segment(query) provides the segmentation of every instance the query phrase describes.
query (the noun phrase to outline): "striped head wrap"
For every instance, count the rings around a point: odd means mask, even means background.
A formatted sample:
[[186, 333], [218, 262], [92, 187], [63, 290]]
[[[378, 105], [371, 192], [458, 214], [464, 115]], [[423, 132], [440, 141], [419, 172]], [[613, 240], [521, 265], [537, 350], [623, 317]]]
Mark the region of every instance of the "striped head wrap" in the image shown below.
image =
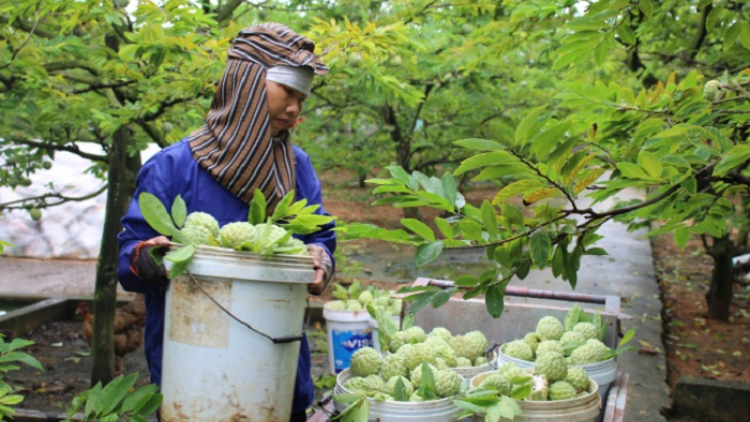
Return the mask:
[[192, 153], [198, 164], [216, 180], [243, 201], [250, 204], [256, 187], [262, 191], [267, 200], [269, 210], [274, 209], [279, 200], [295, 186], [294, 156], [288, 130], [283, 130], [276, 138], [272, 138], [270, 130], [270, 119], [265, 87], [266, 71], [272, 66], [309, 66], [318, 76], [326, 73], [330, 70], [314, 52], [314, 43], [308, 38], [298, 35], [286, 26], [275, 23], [266, 23], [243, 29], [233, 41], [228, 53], [227, 67], [219, 83], [204, 125], [190, 135], [189, 141]]

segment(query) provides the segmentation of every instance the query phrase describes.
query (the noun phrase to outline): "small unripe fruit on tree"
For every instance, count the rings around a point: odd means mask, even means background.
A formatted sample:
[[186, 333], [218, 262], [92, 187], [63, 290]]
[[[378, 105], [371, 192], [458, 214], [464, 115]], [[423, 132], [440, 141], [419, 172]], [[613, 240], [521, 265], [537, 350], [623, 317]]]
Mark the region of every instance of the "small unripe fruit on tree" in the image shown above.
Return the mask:
[[42, 215], [42, 213], [40, 209], [36, 208], [32, 208], [29, 212], [32, 219], [32, 220], [37, 221], [38, 221], [41, 219]]
[[704, 86], [703, 91], [703, 95], [706, 100], [711, 101], [716, 100], [720, 92], [721, 82], [714, 80], [709, 80]]
[[21, 179], [19, 184], [22, 186], [26, 187], [31, 186], [32, 182], [30, 179]]
[[10, 156], [6, 158], [6, 164], [9, 165], [13, 165], [17, 164], [17, 160], [16, 157], [12, 156]]
[[128, 6], [129, 4], [129, 0], [114, 0], [115, 5], [120, 8], [124, 8]]
[[174, 125], [170, 122], [164, 122], [163, 125], [163, 131], [164, 133], [168, 133], [174, 130]]
[[42, 167], [45, 169], [51, 169], [53, 163], [46, 161], [42, 163]]
[[474, 28], [471, 24], [464, 24], [463, 26], [462, 24], [461, 30], [462, 34], [468, 34], [472, 32]]
[[354, 66], [355, 66], [359, 65], [362, 61], [362, 56], [360, 53], [354, 52], [356, 53], [351, 53], [348, 57], [348, 61], [349, 65]]

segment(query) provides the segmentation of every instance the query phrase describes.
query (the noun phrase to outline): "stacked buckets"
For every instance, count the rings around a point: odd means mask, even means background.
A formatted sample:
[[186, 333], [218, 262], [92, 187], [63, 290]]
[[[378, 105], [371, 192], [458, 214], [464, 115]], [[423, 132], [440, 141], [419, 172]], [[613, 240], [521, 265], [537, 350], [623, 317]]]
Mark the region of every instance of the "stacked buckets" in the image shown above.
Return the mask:
[[290, 416], [303, 323], [307, 286], [314, 278], [311, 257], [278, 255], [266, 258], [250, 253], [219, 248], [199, 246], [187, 272], [171, 282], [167, 292], [161, 392], [164, 398], [160, 414], [163, 422], [212, 422], [242, 420], [261, 421], [288, 421]]

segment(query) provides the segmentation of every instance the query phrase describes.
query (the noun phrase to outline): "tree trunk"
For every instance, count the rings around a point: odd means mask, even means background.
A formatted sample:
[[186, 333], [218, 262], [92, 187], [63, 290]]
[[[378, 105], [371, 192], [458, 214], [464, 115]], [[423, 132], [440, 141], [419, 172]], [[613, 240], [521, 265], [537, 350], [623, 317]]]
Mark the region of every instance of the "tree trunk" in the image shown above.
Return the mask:
[[135, 175], [140, 165], [140, 155], [128, 158], [127, 147], [129, 141], [128, 128], [124, 125], [113, 134], [113, 141], [109, 153], [108, 186], [104, 225], [97, 267], [93, 311], [95, 316], [91, 349], [92, 353], [92, 362], [91, 385], [101, 382], [105, 384], [113, 378], [115, 368], [114, 339], [113, 329], [118, 279], [117, 275], [119, 252], [117, 237], [121, 230], [120, 220], [134, 190]]
[[720, 238], [714, 238], [712, 250], [714, 261], [714, 267], [712, 273], [711, 282], [709, 290], [706, 294], [706, 299], [708, 307], [708, 315], [710, 319], [727, 321], [729, 316], [731, 302], [733, 294], [734, 274], [734, 270], [732, 260], [734, 256], [734, 247], [728, 235]]

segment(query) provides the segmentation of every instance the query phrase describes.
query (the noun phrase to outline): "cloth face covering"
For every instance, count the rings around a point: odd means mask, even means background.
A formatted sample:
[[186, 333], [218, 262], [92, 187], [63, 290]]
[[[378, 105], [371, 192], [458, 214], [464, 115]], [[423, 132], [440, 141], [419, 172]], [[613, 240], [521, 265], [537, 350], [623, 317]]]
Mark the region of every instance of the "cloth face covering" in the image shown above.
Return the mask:
[[227, 67], [218, 87], [204, 125], [190, 135], [190, 147], [196, 162], [218, 182], [243, 201], [250, 203], [256, 188], [261, 190], [266, 198], [269, 210], [273, 210], [283, 196], [295, 186], [294, 157], [288, 130], [283, 130], [276, 139], [271, 137], [269, 112], [267, 103], [265, 83], [268, 68], [276, 66], [309, 67], [315, 74], [322, 75], [330, 70], [314, 53], [314, 43], [308, 38], [298, 35], [282, 24], [269, 23], [250, 27], [240, 32], [233, 42], [228, 54]]

